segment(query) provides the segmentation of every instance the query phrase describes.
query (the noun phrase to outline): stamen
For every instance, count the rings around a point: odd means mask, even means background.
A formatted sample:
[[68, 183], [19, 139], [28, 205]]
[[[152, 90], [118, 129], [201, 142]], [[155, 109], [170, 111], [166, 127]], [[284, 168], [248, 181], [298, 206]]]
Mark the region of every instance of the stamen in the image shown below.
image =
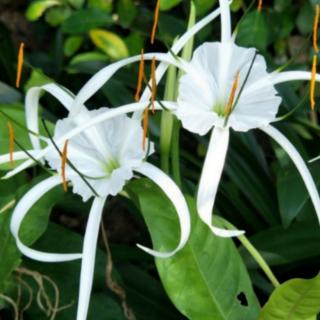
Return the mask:
[[263, 4], [263, 0], [259, 0], [258, 5], [258, 9], [257, 7], [258, 12], [261, 12], [262, 10]]
[[317, 65], [317, 57], [316, 53], [313, 57], [312, 70], [312, 74], [310, 86], [310, 105], [312, 110], [314, 110], [316, 104], [315, 101], [315, 91], [316, 83]]
[[68, 184], [66, 178], [65, 172], [67, 160], [67, 154], [68, 144], [68, 140], [66, 140], [64, 144], [64, 146], [61, 155], [61, 175], [63, 183], [63, 188], [66, 193], [68, 189]]
[[234, 80], [230, 94], [226, 107], [225, 116], [229, 116], [230, 112], [231, 114], [233, 104], [235, 97], [236, 91], [238, 87], [239, 83], [240, 76], [240, 72], [238, 71]]
[[144, 70], [145, 68], [144, 59], [144, 50], [142, 47], [141, 52], [141, 58], [139, 66], [139, 70], [138, 79], [137, 87], [135, 97], [135, 101], [139, 102], [138, 101], [140, 100], [140, 96], [142, 88], [142, 84], [145, 72], [144, 74]]
[[156, 74], [156, 62], [155, 57], [152, 58], [151, 71], [151, 75], [152, 89], [151, 100], [152, 108], [152, 112], [155, 113], [155, 105], [154, 103], [156, 99], [157, 91]]
[[151, 38], [151, 44], [153, 44], [155, 39], [156, 31], [158, 23], [159, 15], [160, 4], [160, 0], [157, 0], [155, 9], [154, 14], [154, 21], [152, 29]]
[[319, 52], [318, 43], [318, 34], [319, 16], [319, 4], [317, 4], [315, 8], [315, 15], [313, 27], [313, 47], [315, 52], [317, 53]]
[[18, 58], [17, 66], [16, 83], [16, 87], [18, 88], [20, 87], [20, 83], [22, 71], [24, 60], [24, 43], [22, 42], [19, 47]]
[[318, 35], [319, 15], [319, 5], [317, 4], [315, 8], [315, 14], [313, 28], [313, 45], [314, 53], [312, 63], [312, 74], [310, 86], [310, 102], [311, 110], [314, 110], [316, 105], [315, 98], [316, 78], [317, 70], [317, 56], [319, 52], [318, 41]]
[[148, 132], [148, 128], [149, 112], [149, 106], [146, 106], [148, 107], [144, 110], [143, 119], [143, 133], [142, 148], [144, 152], [146, 149], [146, 141]]
[[6, 124], [8, 124], [9, 136], [9, 159], [11, 164], [13, 165], [14, 163], [13, 155], [14, 151], [15, 137], [14, 129], [10, 121]]

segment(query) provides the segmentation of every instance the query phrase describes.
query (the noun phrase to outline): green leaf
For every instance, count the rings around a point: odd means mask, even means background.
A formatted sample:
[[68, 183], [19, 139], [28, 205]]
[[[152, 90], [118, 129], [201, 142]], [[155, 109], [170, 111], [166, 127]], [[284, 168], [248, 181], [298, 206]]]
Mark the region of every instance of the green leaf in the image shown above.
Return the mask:
[[132, 32], [125, 40], [125, 42], [130, 53], [130, 55], [137, 55], [141, 53], [141, 48], [145, 47], [144, 46], [144, 40], [140, 33], [136, 32]]
[[56, 0], [37, 0], [39, 1], [35, 1], [30, 4], [27, 9], [26, 14], [27, 19], [31, 21], [34, 21], [40, 18], [47, 9], [53, 6], [60, 5], [61, 5], [60, 1]]
[[112, 10], [112, 6], [113, 0], [89, 0], [88, 3], [88, 7], [91, 8], [99, 8], [97, 9], [102, 10], [111, 13]]
[[194, 0], [194, 3], [196, 7], [196, 11], [197, 15], [202, 15], [206, 13], [216, 4], [217, 0]]
[[85, 9], [79, 10], [73, 13], [62, 25], [62, 31], [66, 33], [72, 34], [83, 33], [87, 32], [92, 29], [104, 26], [108, 26], [112, 23], [112, 19], [111, 15], [106, 12], [99, 10], [95, 8]]
[[160, 9], [161, 11], [165, 11], [169, 10], [178, 5], [178, 4], [182, 2], [182, 0], [160, 0]]
[[0, 81], [0, 104], [5, 104], [14, 103], [20, 101], [22, 98], [22, 96], [19, 91], [12, 87], [11, 87], [3, 82]]
[[67, 7], [54, 7], [52, 8], [51, 8], [46, 12], [45, 19], [48, 24], [54, 27], [58, 26], [64, 22], [70, 15], [72, 11]]
[[310, 320], [309, 318], [317, 315], [320, 311], [320, 275], [318, 275], [312, 279], [292, 279], [282, 284], [278, 287], [274, 291], [266, 304], [263, 308], [259, 317], [259, 320]]
[[269, 26], [266, 20], [265, 14], [263, 12], [259, 12], [256, 10], [249, 13], [242, 22], [239, 27], [239, 30], [237, 36], [237, 42], [242, 46], [248, 47], [252, 46], [257, 48], [260, 50], [265, 51], [267, 47], [270, 42], [270, 32]]
[[[207, 226], [205, 226], [196, 214], [195, 201], [188, 196], [189, 205], [192, 217], [192, 230], [190, 238], [184, 249], [171, 258], [167, 259], [157, 259], [156, 263], [163, 284], [169, 296], [175, 305], [188, 319], [215, 320], [225, 319], [240, 320], [256, 320], [259, 309], [258, 301], [253, 291], [249, 277], [245, 267], [232, 240], [214, 236]], [[173, 249], [177, 244], [179, 233], [179, 226], [175, 211], [172, 205], [159, 188], [147, 180], [141, 179], [131, 182], [128, 186], [129, 194], [140, 210], [147, 224], [155, 249], [165, 251]], [[238, 299], [239, 294], [244, 295], [249, 305], [242, 305]]]
[[136, 6], [132, 0], [119, 0], [117, 3], [117, 10], [119, 17], [120, 24], [124, 27], [129, 27], [137, 16], [137, 10]]
[[79, 50], [83, 42], [83, 37], [81, 36], [70, 36], [72, 37], [68, 37], [64, 43], [64, 54], [68, 57], [72, 56], [76, 52]]
[[95, 46], [100, 49], [113, 59], [121, 59], [127, 57], [129, 54], [127, 47], [125, 43], [119, 36], [112, 32], [100, 29], [94, 29], [89, 32], [89, 34], [91, 39]]
[[68, 0], [68, 3], [74, 7], [78, 9], [80, 9], [83, 5], [85, 1], [86, 0]]

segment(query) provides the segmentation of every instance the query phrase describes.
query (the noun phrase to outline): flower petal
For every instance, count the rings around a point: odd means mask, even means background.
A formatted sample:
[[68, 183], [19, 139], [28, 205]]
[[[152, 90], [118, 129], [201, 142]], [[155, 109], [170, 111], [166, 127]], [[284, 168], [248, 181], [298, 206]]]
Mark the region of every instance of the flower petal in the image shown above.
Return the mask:
[[101, 217], [103, 212], [103, 208], [107, 197], [100, 198], [96, 197], [93, 202], [89, 216], [88, 220], [85, 234], [83, 247], [81, 268], [79, 296], [77, 314], [77, 320], [86, 320], [88, 311], [94, 273], [94, 269], [96, 254], [98, 236], [99, 232], [99, 228], [101, 221]]
[[[274, 72], [272, 75], [271, 81], [272, 81], [274, 85], [282, 83], [291, 81], [308, 80], [308, 81], [311, 80], [312, 76], [312, 73], [308, 71], [288, 71], [284, 72], [279, 72], [281, 73]], [[320, 82], [320, 74], [316, 74], [316, 81], [319, 82]]]
[[83, 256], [77, 253], [73, 254], [48, 253], [35, 250], [28, 247], [22, 243], [19, 237], [19, 231], [24, 218], [35, 203], [47, 192], [53, 188], [61, 183], [61, 179], [57, 176], [52, 177], [48, 178], [39, 183], [26, 193], [23, 197], [18, 203], [13, 212], [11, 219], [10, 228], [12, 233], [16, 240], [16, 243], [21, 252], [26, 256], [30, 258], [38, 261], [49, 262], [58, 262], [69, 261], [79, 259]]
[[[133, 112], [139, 110], [143, 110], [147, 107], [146, 102], [138, 102], [129, 104], [116, 108], [110, 109], [104, 113], [100, 114], [88, 121], [82, 124], [71, 130], [67, 133], [55, 141], [58, 146], [63, 146], [64, 142], [89, 128], [109, 119], [111, 119], [120, 115]], [[35, 162], [31, 159], [29, 159], [23, 163], [7, 173], [5, 176], [1, 177], [1, 179], [7, 179], [22, 171], [32, 165]], [[49, 146], [43, 149], [33, 156], [37, 161], [43, 157], [48, 153], [53, 151], [56, 152], [53, 146], [49, 145]], [[171, 110], [175, 110], [178, 104], [168, 101], [161, 101], [162, 105]], [[161, 111], [162, 106], [157, 102], [155, 102], [155, 108]]]
[[139, 244], [137, 246], [141, 249], [145, 251], [150, 254], [160, 258], [167, 258], [173, 255], [178, 251], [181, 250], [186, 243], [189, 237], [190, 231], [190, 216], [187, 204], [183, 195], [177, 185], [171, 180], [172, 179], [156, 167], [146, 162], [136, 169], [134, 170], [144, 175], [158, 185], [168, 197], [171, 201], [175, 208], [177, 212], [180, 224], [181, 231], [180, 236], [180, 240], [178, 246], [172, 251], [167, 253], [155, 251], [151, 249], [145, 247]]
[[214, 234], [221, 237], [229, 237], [238, 236], [244, 233], [244, 231], [234, 230], [230, 231], [212, 226], [212, 212], [224, 165], [229, 142], [229, 129], [224, 129], [216, 127], [213, 130], [202, 171], [197, 194], [197, 207], [199, 215], [203, 222], [207, 224]]
[[298, 170], [304, 182], [314, 206], [317, 216], [320, 223], [320, 200], [318, 191], [315, 183], [304, 161], [299, 153], [290, 141], [279, 131], [275, 128], [269, 125], [270, 126], [262, 127], [260, 129], [275, 140], [287, 153], [294, 163]]
[[[63, 88], [53, 83], [49, 83], [39, 87], [33, 87], [27, 92], [25, 100], [26, 122], [28, 129], [36, 133], [39, 133], [39, 125], [38, 120], [39, 118], [38, 111], [40, 95], [42, 91], [46, 91], [56, 98], [68, 111], [71, 106], [73, 99], [71, 95], [66, 91], [68, 90]], [[29, 135], [32, 145], [35, 149], [40, 150], [41, 148], [40, 141], [39, 137], [36, 136], [29, 132]]]
[[231, 39], [231, 18], [230, 14], [229, 1], [225, 0], [219, 0], [220, 7], [221, 11], [221, 42], [229, 42]]
[[[29, 156], [23, 151], [17, 151], [12, 154], [14, 160], [24, 160], [29, 159]], [[3, 154], [5, 155], [0, 155], [0, 165], [11, 162], [10, 161], [10, 154]], [[27, 152], [33, 155], [34, 154], [35, 154], [34, 150], [27, 150]]]

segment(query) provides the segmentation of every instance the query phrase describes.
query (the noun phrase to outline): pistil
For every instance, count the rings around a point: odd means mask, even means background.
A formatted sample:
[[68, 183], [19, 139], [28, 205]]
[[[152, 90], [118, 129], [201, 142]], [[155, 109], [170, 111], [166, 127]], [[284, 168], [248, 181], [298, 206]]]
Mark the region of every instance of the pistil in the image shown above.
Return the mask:
[[17, 66], [16, 83], [16, 87], [19, 88], [20, 86], [21, 77], [22, 71], [24, 60], [24, 43], [22, 42], [19, 47], [18, 58]]

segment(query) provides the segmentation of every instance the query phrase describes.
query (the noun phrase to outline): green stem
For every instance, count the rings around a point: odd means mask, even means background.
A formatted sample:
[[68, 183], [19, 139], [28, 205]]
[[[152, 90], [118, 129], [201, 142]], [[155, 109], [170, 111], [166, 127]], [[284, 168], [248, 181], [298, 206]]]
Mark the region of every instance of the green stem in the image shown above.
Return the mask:
[[[258, 251], [251, 243], [246, 236], [242, 235], [237, 237], [241, 243], [247, 250], [257, 263], [263, 271], [273, 285], [274, 287], [278, 287], [280, 285], [279, 281], [278, 281], [267, 263]], [[224, 219], [222, 219], [224, 224], [226, 228], [232, 230], [237, 229], [233, 225]]]
[[181, 125], [179, 121], [175, 119], [174, 120], [172, 136], [172, 146], [171, 150], [172, 166], [172, 170], [173, 178], [176, 183], [180, 188], [182, 184], [181, 180], [180, 163], [180, 131]]

